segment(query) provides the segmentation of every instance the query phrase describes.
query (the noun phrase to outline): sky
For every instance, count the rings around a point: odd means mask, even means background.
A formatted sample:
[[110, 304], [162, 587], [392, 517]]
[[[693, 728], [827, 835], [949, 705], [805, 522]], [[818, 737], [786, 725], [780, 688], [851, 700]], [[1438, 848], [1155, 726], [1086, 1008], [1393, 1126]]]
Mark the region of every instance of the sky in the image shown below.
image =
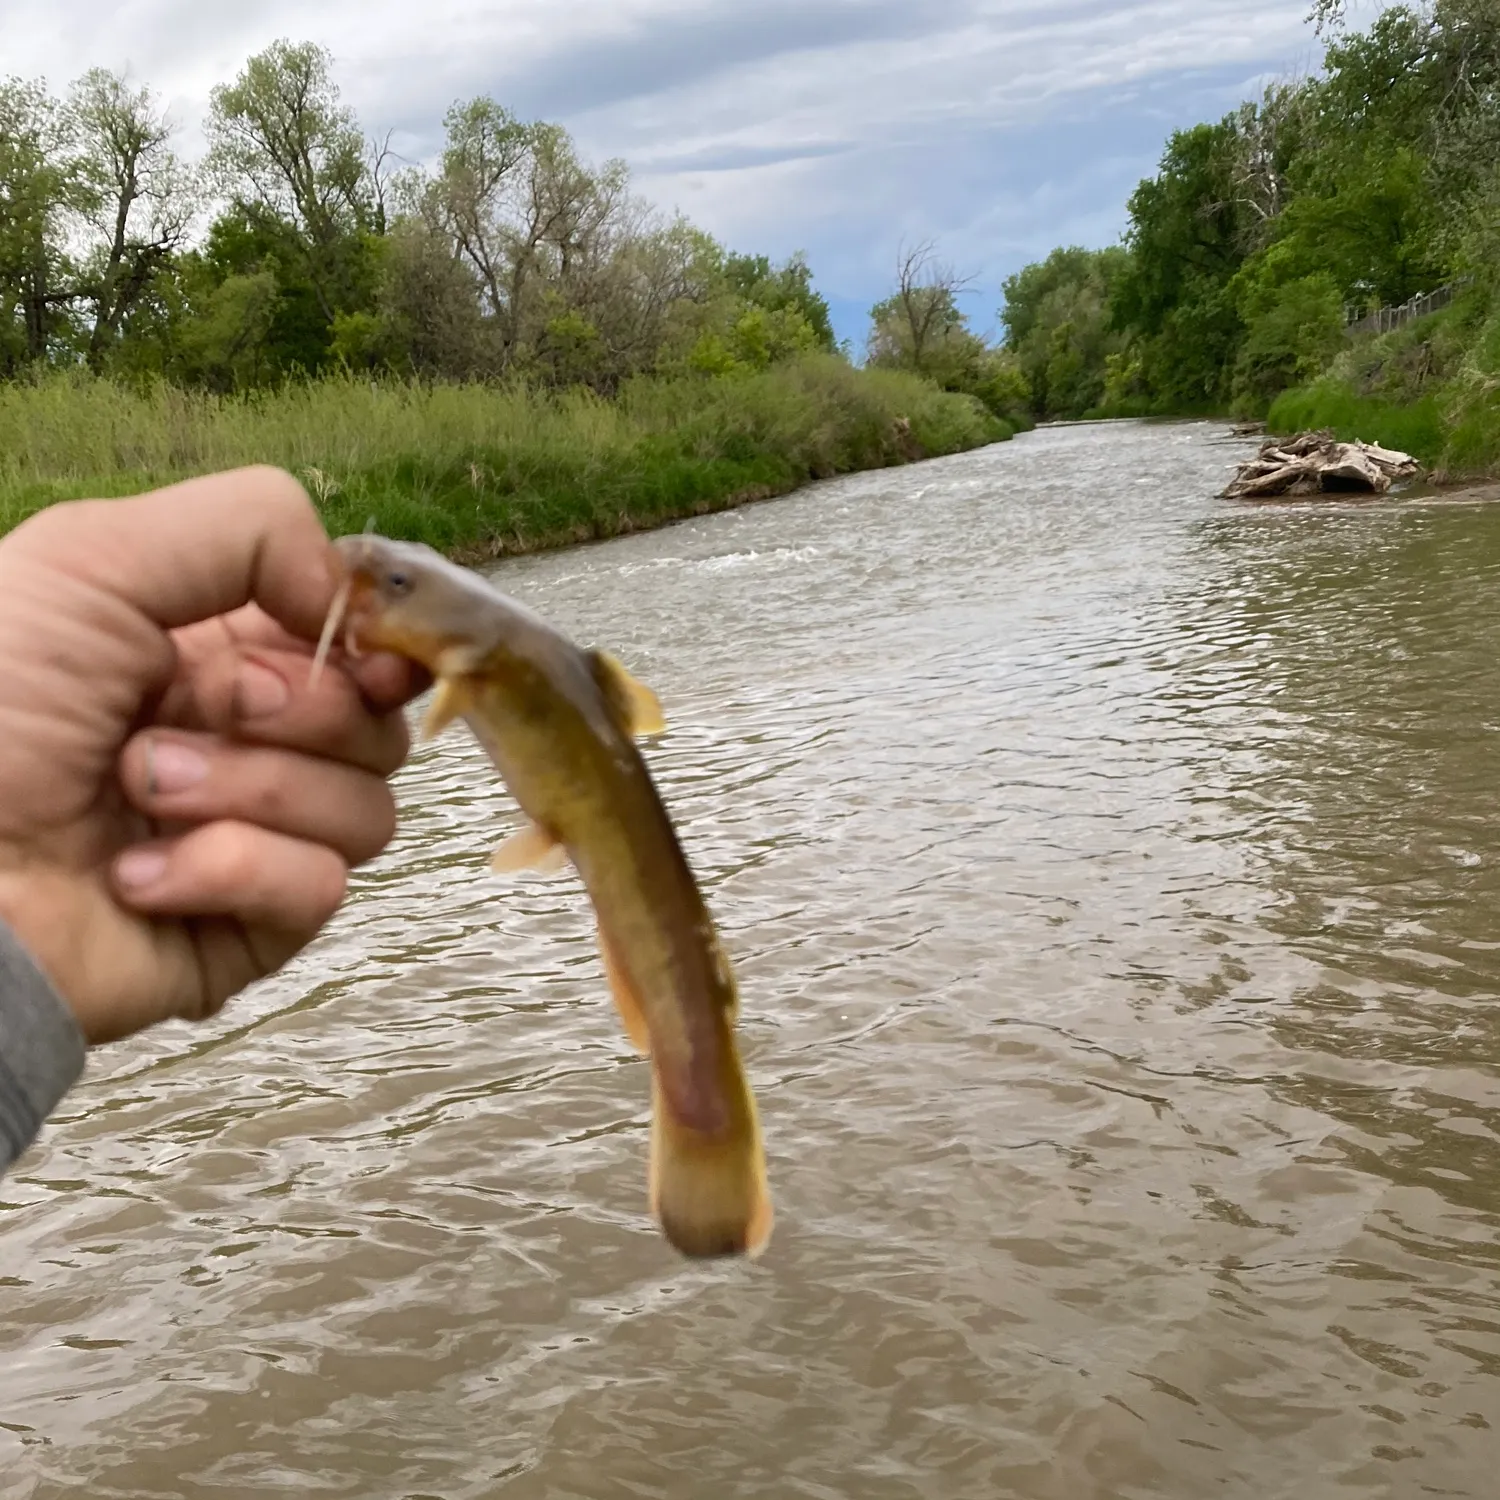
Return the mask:
[[442, 117], [453, 101], [487, 93], [522, 116], [564, 124], [589, 159], [624, 158], [639, 192], [667, 211], [678, 209], [734, 249], [782, 257], [805, 250], [840, 334], [862, 345], [870, 305], [890, 291], [901, 246], [930, 240], [943, 260], [974, 281], [962, 304], [978, 331], [993, 330], [1004, 278], [1059, 244], [1106, 245], [1120, 237], [1134, 184], [1153, 172], [1170, 130], [1221, 116], [1272, 78], [1315, 71], [1322, 51], [1306, 19], [1311, 0], [417, 0], [0, 0], [0, 71], [45, 80], [57, 93], [89, 66], [107, 66], [155, 89], [181, 127], [181, 146], [197, 151], [210, 88], [235, 76], [247, 57], [279, 37], [327, 46], [342, 93], [369, 133], [394, 132], [393, 147], [411, 161], [429, 161], [441, 145]]

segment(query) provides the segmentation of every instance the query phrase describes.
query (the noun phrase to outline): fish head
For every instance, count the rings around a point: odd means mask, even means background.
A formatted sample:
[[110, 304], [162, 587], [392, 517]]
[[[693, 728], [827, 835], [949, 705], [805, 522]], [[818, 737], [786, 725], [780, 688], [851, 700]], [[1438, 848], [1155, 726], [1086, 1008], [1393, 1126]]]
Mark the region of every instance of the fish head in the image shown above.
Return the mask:
[[334, 573], [347, 593], [344, 622], [345, 641], [352, 652], [391, 651], [417, 661], [437, 676], [452, 670], [458, 659], [470, 660], [488, 647], [498, 595], [485, 581], [426, 546], [365, 534], [340, 537], [332, 543]]

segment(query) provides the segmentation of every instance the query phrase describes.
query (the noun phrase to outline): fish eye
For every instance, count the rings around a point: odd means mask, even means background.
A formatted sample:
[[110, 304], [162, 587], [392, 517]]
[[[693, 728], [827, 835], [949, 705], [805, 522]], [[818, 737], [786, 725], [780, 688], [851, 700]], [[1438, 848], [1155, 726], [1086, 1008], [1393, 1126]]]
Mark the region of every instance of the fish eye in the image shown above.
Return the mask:
[[387, 585], [393, 591], [399, 593], [409, 592], [412, 582], [410, 577], [406, 572], [399, 570], [393, 570], [387, 574]]

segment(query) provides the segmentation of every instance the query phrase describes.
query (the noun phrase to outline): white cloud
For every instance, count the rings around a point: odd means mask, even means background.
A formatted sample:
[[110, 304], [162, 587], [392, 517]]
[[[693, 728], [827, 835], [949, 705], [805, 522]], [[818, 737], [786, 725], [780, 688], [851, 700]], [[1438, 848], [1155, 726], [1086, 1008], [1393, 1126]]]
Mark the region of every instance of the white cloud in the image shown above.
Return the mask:
[[525, 115], [561, 120], [592, 156], [623, 155], [647, 194], [744, 248], [809, 248], [821, 283], [836, 297], [871, 297], [881, 289], [898, 239], [933, 236], [990, 280], [1056, 241], [1110, 239], [1122, 221], [1124, 198], [1171, 127], [1227, 109], [1265, 74], [1315, 63], [1304, 0], [924, 0], [567, 0], [263, 0], [251, 6], [201, 0], [0, 0], [0, 48], [7, 70], [62, 85], [91, 65], [127, 68], [168, 100], [193, 149], [211, 86], [234, 76], [248, 55], [280, 36], [317, 41], [332, 50], [343, 93], [369, 130], [396, 129], [399, 150], [423, 157], [438, 146], [443, 113], [454, 99], [489, 92]]

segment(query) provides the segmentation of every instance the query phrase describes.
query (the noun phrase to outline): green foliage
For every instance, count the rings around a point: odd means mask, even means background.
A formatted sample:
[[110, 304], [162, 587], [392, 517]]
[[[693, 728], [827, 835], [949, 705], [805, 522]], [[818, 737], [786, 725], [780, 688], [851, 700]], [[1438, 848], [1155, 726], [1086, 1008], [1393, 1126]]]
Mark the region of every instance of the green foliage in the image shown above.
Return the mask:
[[[344, 370], [464, 381], [520, 378], [555, 389], [585, 386], [607, 396], [642, 374], [746, 375], [835, 345], [828, 309], [801, 254], [775, 265], [768, 257], [731, 253], [682, 218], [666, 218], [632, 196], [623, 162], [586, 163], [565, 130], [552, 123], [523, 120], [489, 97], [454, 103], [438, 170], [388, 171], [389, 151], [366, 138], [335, 83], [332, 57], [320, 47], [280, 40], [248, 60], [233, 80], [214, 89], [205, 130], [211, 147], [201, 169], [185, 166], [171, 150], [171, 129], [149, 93], [95, 69], [60, 104], [39, 84], [0, 84], [0, 378], [28, 367], [68, 367], [83, 357], [97, 373], [175, 381], [223, 395]], [[208, 187], [218, 195], [196, 245], [185, 239]]]
[[1338, 285], [1325, 271], [1281, 280], [1277, 273], [1284, 265], [1272, 254], [1246, 266], [1235, 280], [1241, 316], [1246, 326], [1235, 367], [1233, 396], [1236, 410], [1243, 415], [1260, 414], [1282, 389], [1320, 374], [1344, 345], [1344, 306]]
[[1438, 211], [1425, 161], [1408, 146], [1347, 158], [1333, 192], [1310, 193], [1292, 200], [1274, 228], [1277, 245], [1306, 272], [1323, 272], [1361, 309], [1399, 304], [1444, 282], [1450, 270], [1439, 251], [1435, 233]]
[[969, 396], [1015, 431], [1030, 425], [1031, 388], [1024, 371], [1011, 351], [994, 348], [972, 331], [956, 300], [962, 284], [951, 271], [933, 261], [930, 247], [921, 246], [904, 256], [899, 267], [897, 292], [872, 307], [866, 360], [871, 368], [908, 371], [932, 380], [943, 390]]
[[1032, 425], [1031, 416], [1034, 406], [1031, 386], [1019, 361], [1004, 350], [986, 349], [968, 373], [967, 385], [963, 388], [989, 410], [1018, 431]]
[[[1131, 197], [1125, 243], [1108, 251], [1060, 250], [1005, 283], [1007, 343], [1023, 362], [1038, 415], [1073, 415], [1088, 407], [1110, 413], [1270, 412], [1277, 423], [1299, 420], [1398, 443], [1451, 469], [1493, 467], [1500, 459], [1500, 412], [1494, 398], [1500, 363], [1480, 337], [1500, 290], [1500, 0], [1437, 0], [1388, 6], [1362, 32], [1347, 29], [1342, 0], [1318, 0], [1313, 17], [1328, 43], [1320, 76], [1272, 87], [1225, 118], [1173, 134], [1155, 174]], [[1461, 278], [1470, 288], [1449, 311], [1381, 338], [1349, 337], [1349, 322], [1377, 308], [1400, 305]]]
[[1372, 440], [1406, 450], [1441, 473], [1472, 475], [1500, 472], [1500, 304], [1489, 287], [1477, 286], [1440, 313], [1342, 351], [1324, 374], [1308, 384], [1285, 392], [1270, 406], [1268, 420], [1273, 430], [1286, 431], [1302, 426], [1331, 427], [1342, 437]]
[[723, 269], [725, 283], [734, 294], [753, 307], [772, 313], [791, 313], [797, 316], [786, 321], [789, 328], [799, 322], [812, 332], [810, 344], [799, 336], [799, 345], [832, 353], [836, 346], [827, 300], [813, 289], [810, 268], [800, 251], [779, 267], [773, 266], [768, 257], [732, 254], [725, 257]]
[[913, 369], [940, 379], [939, 371], [949, 372], [967, 363], [979, 342], [969, 329], [964, 315], [958, 308], [954, 291], [945, 285], [912, 286], [876, 304], [870, 311], [872, 328], [867, 349], [867, 362], [876, 367]]
[[1270, 431], [1284, 433], [1328, 427], [1342, 440], [1370, 441], [1409, 453], [1428, 464], [1440, 463], [1446, 442], [1444, 416], [1436, 399], [1430, 396], [1412, 405], [1399, 405], [1360, 395], [1338, 380], [1326, 378], [1300, 389], [1283, 393], [1271, 406], [1267, 418]]
[[332, 59], [326, 51], [311, 44], [294, 45], [282, 39], [249, 60], [234, 83], [213, 89], [207, 129], [211, 143], [208, 166], [221, 188], [251, 216], [264, 215], [277, 225], [294, 227], [289, 242], [299, 251], [300, 269], [327, 319], [348, 308], [358, 293], [350, 281], [347, 245], [372, 222], [370, 185], [364, 158], [364, 140], [352, 114], [341, 102], [331, 75]]
[[52, 358], [67, 359], [73, 334], [67, 287], [76, 270], [68, 246], [69, 220], [91, 203], [72, 119], [39, 85], [11, 78], [0, 83], [0, 374], [12, 375], [25, 366]]
[[549, 545], [647, 526], [754, 495], [779, 493], [809, 479], [961, 450], [1010, 436], [1010, 430], [969, 397], [941, 393], [928, 381], [897, 371], [858, 371], [836, 356], [818, 353], [727, 382], [638, 376], [610, 400], [582, 388], [550, 393], [530, 387], [439, 384], [347, 374], [283, 385], [249, 396], [208, 394], [157, 380], [133, 388], [75, 373], [0, 387], [0, 526], [8, 527], [51, 501], [81, 496], [119, 494], [249, 462], [271, 461], [303, 476], [334, 531], [360, 530], [372, 514], [381, 533], [474, 553]]
[[328, 360], [333, 337], [333, 314], [326, 310], [313, 283], [295, 225], [266, 211], [237, 204], [213, 223], [200, 259], [204, 286], [210, 295], [227, 281], [269, 277], [276, 290], [271, 315], [259, 343], [259, 379], [272, 380], [296, 372], [317, 373]]
[[1001, 319], [1006, 329], [1006, 346], [1014, 355], [1031, 409], [1038, 418], [1077, 418], [1105, 403], [1108, 362], [1123, 351], [1125, 338], [1110, 327], [1110, 294], [1113, 281], [1128, 264], [1128, 253], [1119, 246], [1096, 252], [1074, 247], [1054, 251], [1045, 261], [1029, 266], [1006, 281]]
[[762, 370], [774, 363], [818, 350], [823, 345], [819, 333], [795, 305], [770, 310], [755, 304], [743, 309], [728, 327], [704, 333], [686, 357], [687, 367], [704, 374], [726, 376]]
[[1139, 347], [1143, 381], [1161, 409], [1186, 413], [1223, 407], [1243, 324], [1229, 285], [1243, 262], [1249, 235], [1248, 213], [1236, 194], [1232, 167], [1236, 135], [1228, 122], [1174, 133], [1156, 178], [1143, 182], [1130, 200], [1129, 260], [1111, 284], [1111, 310], [1114, 327], [1130, 331]]

